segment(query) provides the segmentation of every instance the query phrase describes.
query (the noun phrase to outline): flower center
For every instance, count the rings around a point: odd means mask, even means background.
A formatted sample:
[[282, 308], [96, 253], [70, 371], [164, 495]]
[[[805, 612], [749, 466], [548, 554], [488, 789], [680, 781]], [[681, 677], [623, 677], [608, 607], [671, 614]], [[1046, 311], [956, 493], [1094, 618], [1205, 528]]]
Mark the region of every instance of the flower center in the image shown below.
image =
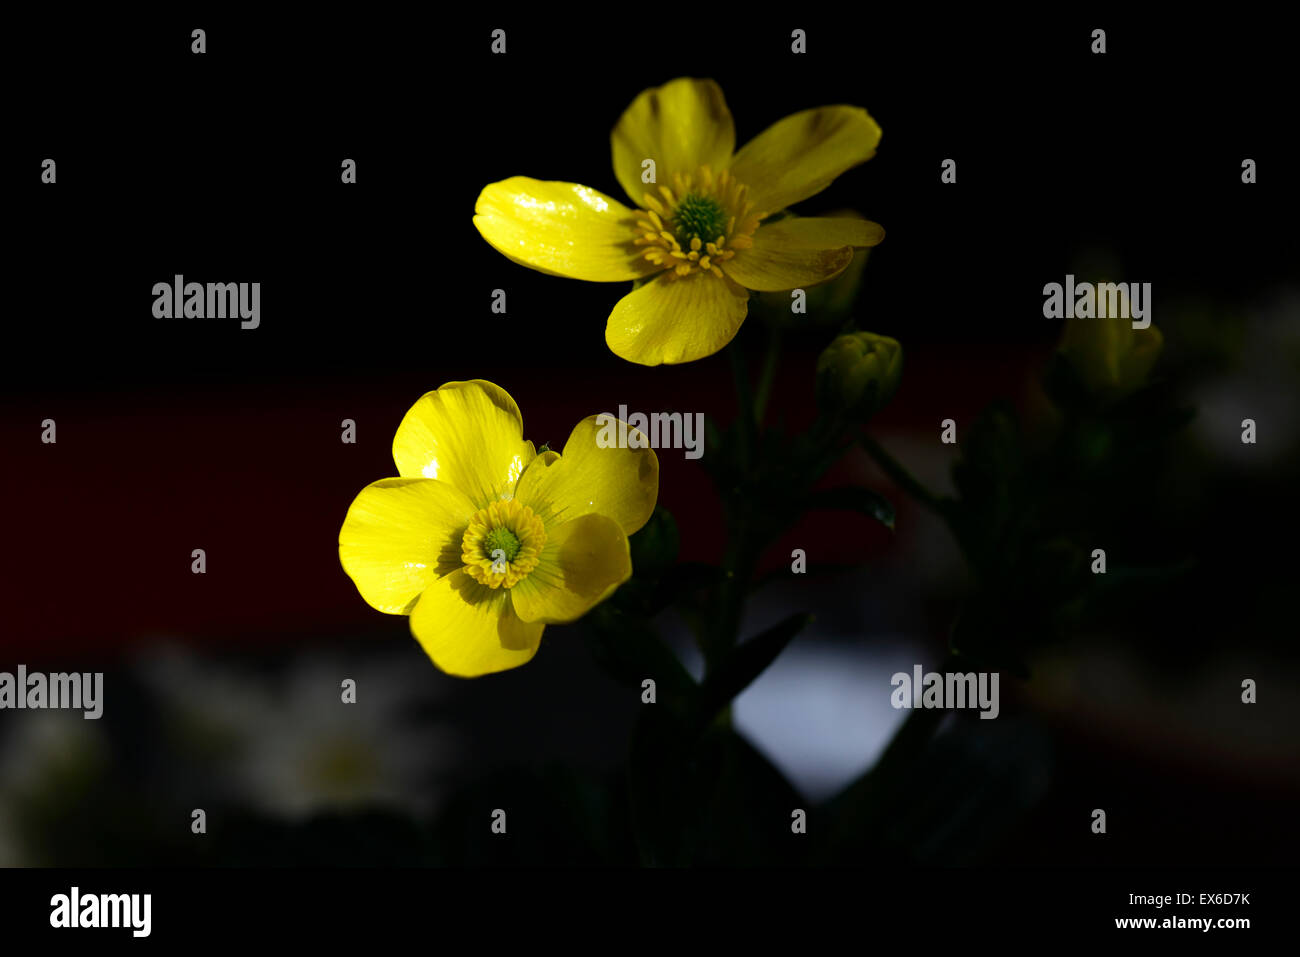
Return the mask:
[[513, 587], [537, 566], [546, 537], [541, 519], [529, 508], [512, 499], [508, 501], [494, 501], [471, 517], [462, 541], [462, 557], [467, 573], [476, 581], [492, 588]]
[[747, 199], [748, 188], [736, 181], [726, 169], [716, 176], [706, 164], [693, 174], [674, 174], [672, 185], [658, 185], [658, 195], [648, 191], [643, 197], [647, 208], [637, 222], [639, 234], [634, 243], [646, 247], [645, 259], [666, 269], [671, 280], [697, 273], [710, 273], [721, 279], [723, 274], [718, 265], [733, 257], [736, 251], [752, 246], [752, 236], [761, 218]]
[[[519, 540], [511, 530], [504, 527], [491, 529], [485, 536], [483, 546], [485, 552], [496, 560], [513, 561], [521, 548]], [[501, 555], [497, 556], [498, 551]]]
[[704, 242], [709, 242], [726, 233], [726, 216], [719, 202], [712, 197], [690, 193], [680, 200], [673, 217], [676, 237], [681, 244], [689, 246], [691, 240], [697, 238]]

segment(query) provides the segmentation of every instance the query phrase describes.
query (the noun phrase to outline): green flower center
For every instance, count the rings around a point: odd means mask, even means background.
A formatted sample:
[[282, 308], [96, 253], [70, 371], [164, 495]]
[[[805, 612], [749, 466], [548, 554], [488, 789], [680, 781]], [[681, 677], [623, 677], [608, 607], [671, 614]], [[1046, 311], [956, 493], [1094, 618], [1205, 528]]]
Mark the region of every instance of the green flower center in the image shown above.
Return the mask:
[[505, 553], [505, 561], [513, 561], [521, 549], [521, 543], [514, 533], [504, 526], [492, 529], [483, 538], [485, 554], [488, 559], [494, 560], [498, 557], [494, 554], [498, 549]]
[[698, 238], [705, 244], [715, 241], [726, 233], [727, 215], [721, 204], [712, 197], [689, 193], [681, 199], [674, 213], [673, 222], [678, 241], [688, 248], [692, 238]]

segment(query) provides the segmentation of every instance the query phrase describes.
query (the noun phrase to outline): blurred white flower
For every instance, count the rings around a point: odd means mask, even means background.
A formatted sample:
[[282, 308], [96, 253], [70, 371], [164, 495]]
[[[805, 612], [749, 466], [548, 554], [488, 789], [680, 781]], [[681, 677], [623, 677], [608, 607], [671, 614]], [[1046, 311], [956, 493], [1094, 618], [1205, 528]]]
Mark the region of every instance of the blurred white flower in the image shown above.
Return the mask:
[[[437, 804], [436, 773], [455, 755], [455, 743], [449, 730], [419, 713], [417, 705], [426, 704], [438, 679], [426, 668], [416, 668], [402, 656], [346, 660], [338, 656], [301, 656], [276, 678], [172, 650], [155, 656], [142, 664], [142, 675], [175, 720], [184, 752], [212, 774], [207, 784], [221, 796], [275, 817], [298, 820], [316, 813], [382, 806], [427, 815]], [[356, 703], [342, 701], [342, 684], [346, 678], [356, 682]]]
[[80, 711], [40, 710], [6, 711], [5, 733], [0, 739], [0, 867], [37, 866], [41, 864], [25, 841], [23, 821], [32, 811], [91, 787], [108, 760], [106, 742], [97, 722], [85, 720]]
[[[1243, 325], [1243, 338], [1234, 368], [1204, 385], [1195, 397], [1198, 413], [1193, 425], [1197, 437], [1215, 456], [1242, 467], [1266, 470], [1293, 453], [1300, 438], [1300, 419], [1294, 397], [1294, 384], [1300, 371], [1300, 291], [1290, 287], [1273, 296], [1264, 307], [1256, 310]], [[1241, 442], [1242, 420], [1249, 418], [1256, 422], [1257, 440], [1254, 445]]]

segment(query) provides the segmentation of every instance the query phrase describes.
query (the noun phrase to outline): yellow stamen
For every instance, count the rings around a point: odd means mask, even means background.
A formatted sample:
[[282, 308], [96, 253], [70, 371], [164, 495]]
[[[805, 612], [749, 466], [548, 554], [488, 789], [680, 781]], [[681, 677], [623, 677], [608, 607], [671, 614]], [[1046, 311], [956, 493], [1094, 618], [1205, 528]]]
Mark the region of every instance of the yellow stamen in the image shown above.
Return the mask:
[[[751, 248], [760, 219], [748, 197], [748, 188], [734, 179], [728, 169], [715, 173], [707, 164], [692, 172], [674, 172], [670, 184], [658, 184], [656, 193], [648, 192], [643, 197], [647, 209], [637, 217], [635, 245], [649, 247], [644, 254], [645, 260], [666, 270], [665, 277], [671, 280], [705, 273], [721, 279], [724, 275], [719, 266], [734, 257], [737, 251]], [[726, 222], [718, 236], [691, 234], [696, 229], [711, 231]]]
[[547, 538], [541, 519], [529, 508], [512, 499], [507, 501], [495, 501], [472, 515], [462, 540], [462, 557], [466, 571], [475, 581], [495, 589], [502, 587], [511, 588], [530, 573], [538, 564], [540, 552]]

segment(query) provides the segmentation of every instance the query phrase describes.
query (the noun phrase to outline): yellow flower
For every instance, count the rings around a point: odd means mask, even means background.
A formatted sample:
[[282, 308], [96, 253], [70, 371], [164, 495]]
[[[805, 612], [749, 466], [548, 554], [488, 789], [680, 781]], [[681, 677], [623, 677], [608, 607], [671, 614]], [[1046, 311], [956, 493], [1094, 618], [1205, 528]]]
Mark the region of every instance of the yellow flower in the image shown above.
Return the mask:
[[[875, 246], [884, 238], [881, 226], [863, 219], [785, 217], [764, 223], [769, 217], [823, 190], [840, 174], [874, 156], [882, 131], [863, 108], [834, 105], [795, 113], [775, 123], [736, 153], [733, 121], [719, 86], [711, 80], [680, 78], [641, 93], [621, 117], [612, 134], [613, 167], [619, 183], [638, 208], [634, 210], [587, 186], [518, 176], [487, 186], [477, 199], [474, 223], [485, 240], [513, 261], [548, 274], [596, 282], [641, 281], [615, 305], [606, 326], [606, 343], [620, 358], [646, 365], [688, 362], [714, 354], [731, 341], [747, 314], [748, 291], [785, 291], [831, 280], [847, 267], [856, 248]], [[643, 182], [650, 169], [653, 160], [654, 184]]]
[[412, 631], [436, 666], [450, 674], [472, 677], [520, 666], [536, 654], [545, 624], [575, 621], [631, 576], [628, 536], [642, 527], [653, 511], [658, 493], [658, 461], [652, 448], [601, 448], [596, 415], [575, 426], [562, 452], [536, 452], [533, 443], [522, 438], [522, 416], [508, 392], [487, 381], [450, 382], [423, 396], [406, 414], [394, 437], [393, 454], [399, 475], [367, 485], [351, 504], [338, 538], [341, 563], [367, 603], [383, 613], [409, 615]]

